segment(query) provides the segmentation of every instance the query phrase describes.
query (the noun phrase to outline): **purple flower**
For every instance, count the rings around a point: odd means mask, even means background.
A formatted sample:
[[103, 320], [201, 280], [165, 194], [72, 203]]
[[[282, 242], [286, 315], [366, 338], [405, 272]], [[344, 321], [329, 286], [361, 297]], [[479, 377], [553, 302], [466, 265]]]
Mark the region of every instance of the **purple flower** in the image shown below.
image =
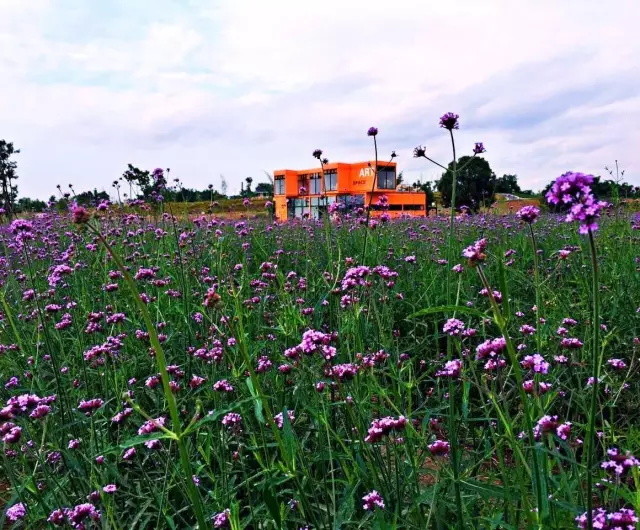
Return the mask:
[[88, 210], [85, 208], [76, 204], [71, 204], [70, 210], [72, 214], [73, 222], [76, 224], [84, 224], [90, 221], [91, 216]]
[[214, 528], [227, 528], [230, 524], [230, 509], [225, 509], [225, 510], [214, 515], [212, 519]]
[[446, 456], [450, 450], [450, 446], [449, 442], [441, 440], [437, 440], [427, 446], [428, 449], [432, 455], [437, 456]]
[[77, 408], [82, 411], [87, 415], [89, 415], [99, 408], [104, 404], [103, 400], [99, 398], [96, 398], [88, 400], [81, 400]]
[[458, 121], [459, 115], [452, 112], [448, 112], [440, 117], [440, 127], [444, 128], [448, 130], [458, 129], [459, 127]]
[[460, 359], [454, 359], [446, 362], [443, 368], [435, 373], [435, 377], [448, 377], [457, 378], [460, 376], [463, 364]]
[[592, 193], [591, 186], [594, 181], [593, 175], [573, 172], [567, 172], [556, 179], [546, 196], [548, 203], [556, 205], [565, 205], [570, 207], [569, 212], [565, 218], [566, 222], [578, 221], [580, 225], [579, 231], [582, 235], [598, 230], [597, 220], [603, 209], [609, 206], [606, 202], [596, 200]]
[[420, 145], [415, 148], [414, 147], [413, 156], [416, 158], [422, 157], [426, 157], [426, 148]]
[[482, 142], [476, 142], [473, 149], [473, 153], [477, 155], [482, 153], [486, 152], [486, 150]]
[[399, 431], [405, 428], [407, 421], [404, 416], [399, 416], [397, 419], [390, 416], [373, 420], [368, 431], [368, 433], [364, 440], [365, 442], [372, 443], [379, 441], [386, 435], [394, 431]]
[[362, 497], [363, 505], [363, 509], [369, 511], [374, 510], [376, 507], [381, 509], [385, 508], [384, 500], [380, 494], [375, 490], [371, 491]]
[[357, 375], [358, 371], [358, 367], [351, 363], [345, 363], [336, 365], [331, 368], [331, 376], [335, 377], [341, 382], [352, 379]]
[[14, 522], [24, 518], [27, 512], [26, 507], [24, 503], [20, 502], [20, 503], [15, 504], [6, 510], [6, 514], [7, 518], [10, 522]]
[[[598, 508], [591, 511], [593, 528], [600, 530], [636, 530], [636, 525], [640, 520], [632, 509], [623, 508], [616, 512], [608, 512], [602, 508]], [[588, 514], [586, 512], [575, 518], [576, 526], [579, 529], [585, 529], [589, 527], [588, 520]]]
[[378, 133], [378, 129], [375, 127], [370, 127], [367, 132], [367, 135], [375, 137]]
[[318, 159], [319, 161], [321, 157], [323, 152], [319, 149], [317, 149], [313, 151], [312, 156]]
[[583, 196], [591, 195], [591, 187], [594, 179], [593, 175], [589, 175], [581, 173], [567, 172], [557, 178], [546, 195], [547, 201], [551, 204], [571, 204]]
[[158, 430], [161, 426], [163, 427], [166, 421], [166, 417], [157, 417], [159, 418], [149, 420], [144, 423], [138, 430], [138, 435], [144, 435], [149, 434]]
[[103, 487], [103, 491], [108, 494], [111, 494], [116, 492], [117, 490], [117, 486], [114, 484], [108, 484]]
[[533, 355], [527, 355], [520, 363], [522, 367], [531, 370], [536, 373], [547, 374], [550, 366], [541, 355], [537, 353]]
[[242, 416], [237, 413], [227, 413], [221, 421], [222, 425], [228, 428], [232, 431], [236, 432], [240, 432], [242, 431], [241, 427], [242, 423]]
[[458, 336], [462, 334], [465, 330], [465, 324], [461, 321], [454, 318], [450, 318], [443, 326], [443, 333], [447, 334], [451, 336]]
[[462, 253], [463, 257], [465, 257], [469, 260], [469, 264], [473, 266], [483, 262], [486, 260], [485, 250], [488, 244], [487, 240], [484, 238], [477, 241], [472, 245], [464, 249]]
[[609, 461], [604, 461], [601, 465], [602, 468], [609, 471], [613, 471], [618, 476], [623, 475], [625, 472], [633, 467], [640, 467], [640, 461], [629, 452], [622, 453], [616, 447], [606, 450], [609, 457]]
[[530, 205], [529, 206], [525, 206], [520, 209], [515, 215], [522, 221], [531, 224], [535, 222], [538, 218], [540, 214], [540, 209], [534, 206]]
[[[276, 414], [273, 418], [278, 428], [282, 429], [284, 424], [284, 419], [282, 411], [281, 413]], [[290, 423], [293, 423], [296, 419], [294, 411], [290, 410], [287, 410], [286, 413]]]

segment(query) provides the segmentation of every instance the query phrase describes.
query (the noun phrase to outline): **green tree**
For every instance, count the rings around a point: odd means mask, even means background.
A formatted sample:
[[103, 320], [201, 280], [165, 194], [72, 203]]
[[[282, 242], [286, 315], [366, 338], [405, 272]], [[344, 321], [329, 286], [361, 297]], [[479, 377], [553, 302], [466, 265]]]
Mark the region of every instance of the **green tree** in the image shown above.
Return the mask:
[[132, 199], [134, 195], [134, 186], [137, 186], [140, 192], [144, 193], [144, 191], [150, 187], [151, 181], [151, 176], [149, 170], [142, 170], [128, 163], [128, 169], [124, 172], [122, 176], [129, 184], [129, 195]]
[[246, 184], [245, 192], [247, 196], [251, 196], [253, 192], [252, 193], [251, 185], [252, 187], [253, 178], [251, 177], [247, 177], [245, 178]]
[[507, 193], [514, 194], [521, 193], [521, 189], [518, 183], [517, 179], [517, 175], [513, 174], [505, 174], [501, 177], [496, 179], [495, 190], [493, 190], [497, 193]]
[[77, 204], [84, 206], [95, 206], [102, 200], [108, 201], [110, 198], [108, 194], [104, 191], [99, 192], [95, 189], [92, 191], [88, 191], [82, 192], [76, 195], [75, 200]]
[[[477, 213], [481, 206], [488, 206], [493, 202], [496, 177], [489, 164], [484, 158], [478, 157], [462, 156], [457, 163], [457, 174], [456, 209], [465, 206]], [[450, 162], [448, 169], [436, 183], [436, 189], [441, 193], [443, 205], [447, 207], [451, 207], [451, 195], [453, 176], [453, 162]]]
[[16, 207], [16, 211], [21, 212], [41, 212], [45, 210], [47, 206], [45, 202], [41, 200], [35, 199], [31, 199], [27, 197], [23, 197], [17, 200]]
[[261, 182], [262, 183], [258, 183], [255, 189], [256, 194], [257, 193], [262, 193], [272, 195], [273, 193], [273, 184]]
[[17, 194], [17, 187], [13, 182], [18, 178], [16, 174], [17, 162], [10, 160], [13, 155], [20, 153], [20, 150], [14, 148], [13, 143], [0, 140], [0, 205], [5, 211], [7, 215], [12, 216], [15, 209], [14, 205]]

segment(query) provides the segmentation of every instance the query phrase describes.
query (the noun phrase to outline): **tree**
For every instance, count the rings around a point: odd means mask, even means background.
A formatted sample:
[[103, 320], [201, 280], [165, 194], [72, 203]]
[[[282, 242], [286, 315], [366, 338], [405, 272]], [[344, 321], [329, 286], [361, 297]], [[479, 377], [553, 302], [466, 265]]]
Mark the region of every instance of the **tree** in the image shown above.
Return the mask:
[[273, 184], [267, 183], [258, 183], [255, 189], [256, 194], [257, 193], [261, 193], [271, 195], [273, 194]]
[[124, 179], [128, 182], [130, 191], [129, 196], [133, 199], [133, 186], [136, 185], [143, 194], [144, 190], [149, 188], [151, 176], [149, 170], [142, 170], [128, 163], [128, 168], [122, 175]]
[[[465, 206], [475, 212], [479, 210], [481, 206], [489, 206], [493, 201], [496, 177], [485, 158], [464, 156], [457, 161], [457, 184], [455, 209]], [[446, 208], [451, 206], [451, 196], [453, 177], [453, 162], [450, 162], [448, 169], [436, 183], [436, 188], [441, 194], [443, 204]]]
[[15, 200], [17, 196], [17, 187], [13, 182], [18, 178], [16, 174], [17, 162], [10, 160], [13, 155], [20, 153], [20, 150], [14, 148], [13, 143], [0, 140], [0, 207], [4, 208], [7, 215], [11, 216], [13, 213]]
[[46, 209], [47, 205], [44, 201], [36, 199], [32, 199], [25, 197], [23, 197], [17, 200], [16, 207], [16, 211], [21, 212], [41, 212]]
[[108, 201], [110, 198], [108, 194], [104, 191], [99, 192], [95, 189], [92, 191], [87, 191], [79, 193], [75, 197], [75, 201], [78, 205], [85, 206], [95, 206], [101, 202], [99, 201]]
[[251, 177], [246, 177], [245, 180], [247, 184], [246, 187], [246, 194], [249, 196], [253, 193], [251, 188], [253, 180], [253, 178]]
[[521, 189], [518, 183], [517, 179], [517, 175], [513, 174], [505, 174], [501, 177], [496, 179], [495, 190], [493, 190], [497, 193], [505, 193], [514, 194], [521, 193]]

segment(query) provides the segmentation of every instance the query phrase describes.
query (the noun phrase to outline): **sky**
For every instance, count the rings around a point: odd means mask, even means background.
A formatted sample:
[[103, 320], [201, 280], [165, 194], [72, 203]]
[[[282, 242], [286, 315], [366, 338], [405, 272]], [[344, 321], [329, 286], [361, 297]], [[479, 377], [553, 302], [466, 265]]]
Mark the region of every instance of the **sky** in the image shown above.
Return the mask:
[[640, 186], [640, 2], [636, 0], [473, 0], [322, 0], [216, 0], [0, 0], [0, 137], [18, 146], [19, 195], [45, 199], [56, 192], [56, 185], [72, 183], [77, 191], [96, 188], [112, 193], [111, 184], [131, 163], [144, 169], [167, 168], [188, 187], [203, 189], [210, 183], [219, 189], [222, 174], [235, 193], [245, 177], [267, 182], [264, 170], [314, 168], [313, 150], [319, 147], [332, 162], [348, 162], [373, 159], [372, 139], [365, 132], [376, 125], [381, 159], [396, 151], [398, 168], [409, 182], [439, 178], [438, 168], [412, 156], [414, 146], [425, 145], [429, 156], [445, 164], [453, 158], [447, 131], [438, 127], [438, 117], [449, 110], [460, 114], [460, 128], [455, 137], [458, 156], [471, 153], [474, 141], [486, 144], [486, 158], [497, 175], [517, 173], [522, 188], [537, 190], [567, 170], [603, 175], [618, 160], [627, 181]]

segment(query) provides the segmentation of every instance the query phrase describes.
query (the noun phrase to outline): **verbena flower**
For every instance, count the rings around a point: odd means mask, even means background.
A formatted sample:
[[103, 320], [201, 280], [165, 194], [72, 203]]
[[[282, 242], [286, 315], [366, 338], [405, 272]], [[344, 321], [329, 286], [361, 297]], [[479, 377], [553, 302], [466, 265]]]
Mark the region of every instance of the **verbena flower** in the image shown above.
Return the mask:
[[372, 421], [367, 435], [364, 440], [365, 442], [372, 443], [379, 441], [386, 435], [394, 431], [399, 431], [405, 428], [407, 421], [404, 416], [399, 416], [397, 419], [390, 416], [387, 417], [376, 419]]
[[473, 149], [473, 153], [477, 155], [478, 154], [480, 154], [486, 152], [486, 150], [482, 142], [476, 142]]
[[440, 127], [444, 128], [448, 130], [458, 129], [459, 127], [458, 121], [459, 115], [452, 112], [448, 112], [441, 116], [439, 121]]
[[586, 234], [598, 230], [598, 220], [602, 210], [609, 205], [603, 201], [597, 201], [592, 192], [591, 186], [594, 181], [593, 175], [573, 172], [567, 172], [556, 179], [545, 196], [550, 204], [569, 206], [569, 212], [564, 219], [568, 222], [576, 221], [580, 222], [579, 233]]
[[376, 136], [378, 133], [378, 129], [375, 127], [370, 127], [367, 132], [367, 135], [370, 136]]
[[26, 506], [24, 503], [20, 502], [20, 503], [15, 504], [8, 508], [5, 513], [7, 518], [10, 522], [15, 522], [25, 517], [27, 513]]
[[488, 242], [486, 238], [484, 238], [477, 241], [472, 245], [464, 249], [462, 255], [469, 260], [469, 264], [472, 266], [479, 264], [485, 261], [487, 257], [485, 252]]
[[375, 490], [371, 491], [362, 497], [363, 505], [363, 509], [369, 511], [373, 510], [376, 508], [384, 509], [385, 507], [384, 500], [380, 494]]
[[520, 209], [516, 214], [519, 219], [524, 222], [530, 224], [534, 223], [538, 218], [540, 214], [540, 209], [534, 206], [530, 205], [529, 206], [525, 206]]

